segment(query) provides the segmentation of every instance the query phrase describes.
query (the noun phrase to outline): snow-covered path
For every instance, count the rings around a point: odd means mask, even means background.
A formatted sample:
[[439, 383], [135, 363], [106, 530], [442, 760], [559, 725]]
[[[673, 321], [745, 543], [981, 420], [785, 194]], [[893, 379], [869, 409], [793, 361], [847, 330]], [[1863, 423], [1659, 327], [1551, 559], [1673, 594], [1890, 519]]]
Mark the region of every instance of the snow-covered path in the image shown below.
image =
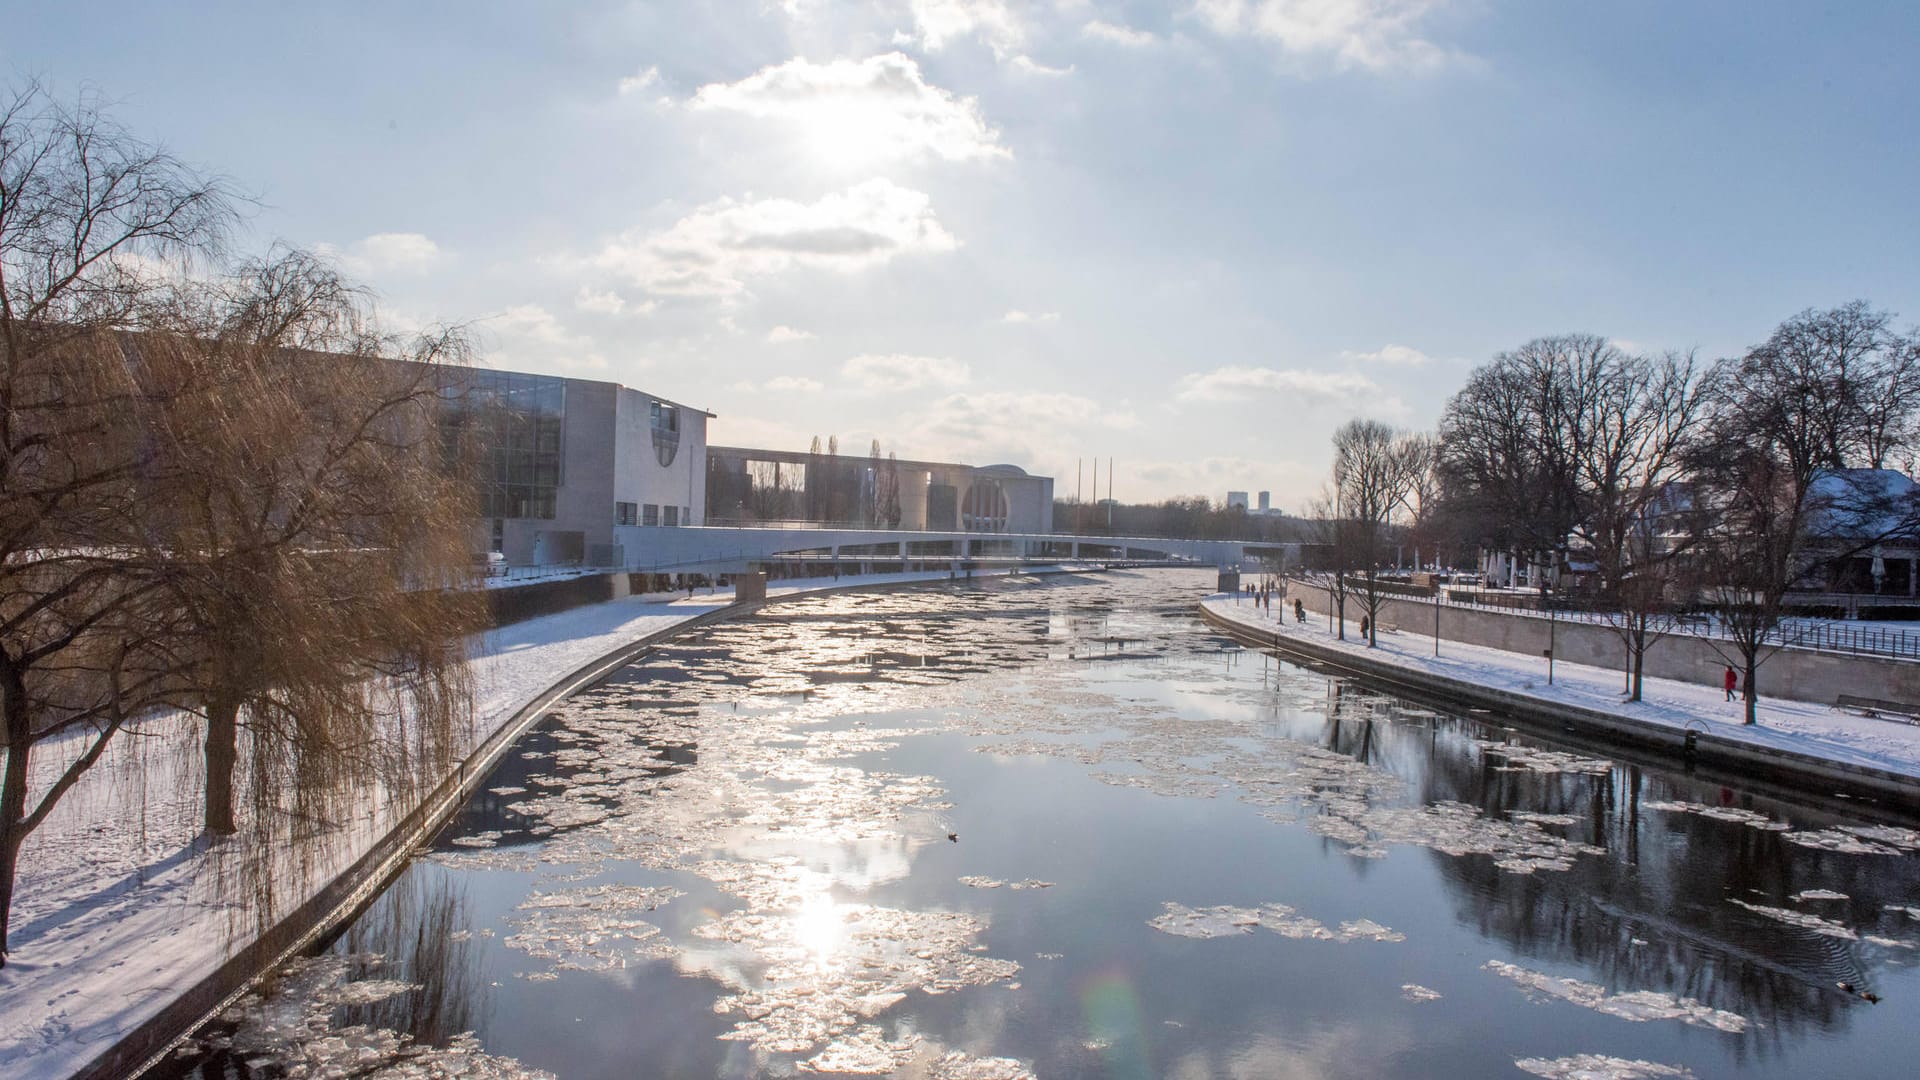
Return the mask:
[[[0, 970], [0, 1075], [10, 1080], [63, 1080], [214, 971], [252, 937], [257, 917], [220, 879], [233, 871], [200, 837], [199, 732], [188, 717], [165, 716], [142, 722], [134, 733], [120, 738], [28, 841], [20, 867], [7, 966]], [[473, 665], [475, 747], [558, 680], [622, 646], [730, 605], [730, 589], [685, 598], [635, 597], [575, 609], [493, 630], [477, 640]], [[277, 912], [290, 911], [359, 859], [412, 808], [396, 804], [371, 806], [320, 844], [289, 854], [274, 886]], [[769, 598], [872, 585], [946, 581], [945, 571], [771, 585]], [[40, 791], [61, 764], [56, 747], [35, 758], [35, 783]]]
[[[1303, 624], [1284, 618], [1278, 602], [1270, 616], [1244, 596], [1217, 596], [1203, 602], [1215, 614], [1262, 630], [1300, 637], [1320, 646], [1546, 701], [1579, 706], [1677, 729], [1702, 726], [1716, 738], [1920, 777], [1920, 726], [1864, 716], [1813, 703], [1761, 698], [1756, 726], [1745, 726], [1741, 701], [1726, 701], [1721, 690], [1667, 679], [1645, 679], [1640, 702], [1626, 702], [1622, 671], [1556, 661], [1550, 686], [1546, 659], [1442, 639], [1438, 656], [1434, 655], [1434, 638], [1401, 631], [1383, 631], [1371, 651], [1359, 638], [1357, 620], [1348, 620], [1345, 642], [1328, 629], [1326, 616], [1309, 613]], [[1861, 695], [1875, 696], [1869, 687]]]

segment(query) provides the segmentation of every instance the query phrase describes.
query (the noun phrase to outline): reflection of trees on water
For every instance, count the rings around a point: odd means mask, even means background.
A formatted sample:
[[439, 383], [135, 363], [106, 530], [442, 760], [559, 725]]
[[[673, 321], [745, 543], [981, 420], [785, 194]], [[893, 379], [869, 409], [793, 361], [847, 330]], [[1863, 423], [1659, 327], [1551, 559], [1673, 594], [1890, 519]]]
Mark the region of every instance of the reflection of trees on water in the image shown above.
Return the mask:
[[[1497, 819], [1516, 811], [1577, 816], [1577, 825], [1545, 827], [1553, 833], [1606, 849], [1607, 855], [1577, 857], [1569, 871], [1514, 874], [1499, 870], [1488, 857], [1433, 855], [1461, 921], [1535, 960], [1588, 967], [1591, 979], [1615, 991], [1659, 989], [1757, 1020], [1741, 1051], [1765, 1047], [1798, 1030], [1840, 1027], [1865, 1003], [1837, 988], [1840, 981], [1869, 990], [1877, 967], [1873, 946], [1782, 923], [1731, 901], [1801, 911], [1868, 933], [1910, 938], [1885, 906], [1920, 891], [1920, 861], [1910, 856], [1849, 855], [1790, 844], [1781, 833], [1690, 813], [1645, 808], [1645, 801], [1670, 801], [1754, 811], [1807, 830], [1853, 821], [1781, 805], [1713, 784], [1617, 763], [1602, 774], [1511, 769], [1476, 745], [1491, 729], [1452, 717], [1401, 718], [1397, 702], [1348, 688], [1330, 699], [1322, 746], [1364, 760], [1407, 780], [1414, 800], [1464, 802]], [[1849, 900], [1800, 904], [1789, 898], [1803, 889], [1843, 892]]]
[[401, 875], [335, 943], [332, 951], [349, 955], [376, 955], [385, 959], [369, 974], [416, 984], [414, 990], [368, 1004], [343, 1006], [334, 1026], [361, 1024], [409, 1035], [419, 1044], [442, 1048], [455, 1036], [483, 1026], [490, 1001], [472, 934], [472, 917], [465, 885], [453, 876], [421, 866]]

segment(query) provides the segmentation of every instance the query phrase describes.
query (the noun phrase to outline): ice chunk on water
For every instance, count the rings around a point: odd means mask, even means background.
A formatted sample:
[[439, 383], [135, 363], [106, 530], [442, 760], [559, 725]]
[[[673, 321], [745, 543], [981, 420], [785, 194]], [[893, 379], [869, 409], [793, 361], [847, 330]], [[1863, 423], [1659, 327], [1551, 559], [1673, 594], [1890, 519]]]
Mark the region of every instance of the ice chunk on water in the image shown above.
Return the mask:
[[1152, 928], [1171, 935], [1203, 939], [1249, 933], [1256, 928], [1263, 928], [1289, 938], [1342, 942], [1365, 941], [1401, 942], [1405, 935], [1370, 920], [1363, 919], [1343, 922], [1337, 932], [1283, 904], [1267, 903], [1256, 909], [1223, 905], [1201, 909], [1189, 908], [1176, 902], [1165, 902], [1163, 913], [1147, 922]]
[[1483, 965], [1483, 969], [1510, 979], [1535, 998], [1555, 998], [1622, 1019], [1639, 1022], [1663, 1019], [1676, 1019], [1692, 1026], [1709, 1027], [1732, 1033], [1744, 1032], [1750, 1024], [1746, 1017], [1707, 1006], [1697, 1000], [1655, 991], [1633, 991], [1611, 995], [1604, 986], [1568, 978], [1552, 976], [1493, 959]]
[[1847, 894], [1831, 890], [1817, 888], [1804, 890], [1791, 895], [1790, 899], [1799, 902], [1818, 900], [1846, 900], [1850, 898]]
[[1695, 1076], [1689, 1069], [1635, 1059], [1626, 1059], [1594, 1054], [1583, 1054], [1556, 1059], [1528, 1058], [1516, 1060], [1515, 1065], [1521, 1070], [1551, 1080], [1691, 1080]]
[[1437, 991], [1418, 984], [1409, 983], [1402, 985], [1401, 989], [1403, 998], [1413, 1002], [1426, 1002], [1440, 999], [1442, 995]]
[[1737, 899], [1730, 899], [1731, 903], [1753, 912], [1786, 924], [1809, 930], [1815, 933], [1844, 940], [1857, 940], [1857, 934], [1846, 926], [1807, 913], [1750, 903]]

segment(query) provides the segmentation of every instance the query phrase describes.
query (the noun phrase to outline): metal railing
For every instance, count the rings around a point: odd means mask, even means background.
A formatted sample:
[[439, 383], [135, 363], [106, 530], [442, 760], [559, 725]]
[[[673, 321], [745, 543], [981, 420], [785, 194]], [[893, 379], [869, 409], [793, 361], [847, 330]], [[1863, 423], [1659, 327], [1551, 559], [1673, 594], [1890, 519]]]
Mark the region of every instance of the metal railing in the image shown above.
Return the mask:
[[[1764, 637], [1764, 646], [1905, 660], [1920, 660], [1920, 632], [1877, 626], [1851, 626], [1835, 621], [1788, 616]], [[1488, 610], [1528, 617], [1580, 622], [1610, 627], [1621, 627], [1624, 615], [1590, 601], [1551, 594], [1505, 594], [1440, 587], [1446, 607]], [[1731, 640], [1709, 613], [1685, 612], [1661, 615], [1666, 634], [1682, 634], [1725, 641]], [[1436, 591], [1399, 582], [1375, 581], [1376, 592], [1427, 604], [1436, 603]], [[1349, 596], [1357, 595], [1366, 587], [1356, 579], [1349, 581]], [[1323, 581], [1293, 577], [1309, 587], [1325, 588]]]

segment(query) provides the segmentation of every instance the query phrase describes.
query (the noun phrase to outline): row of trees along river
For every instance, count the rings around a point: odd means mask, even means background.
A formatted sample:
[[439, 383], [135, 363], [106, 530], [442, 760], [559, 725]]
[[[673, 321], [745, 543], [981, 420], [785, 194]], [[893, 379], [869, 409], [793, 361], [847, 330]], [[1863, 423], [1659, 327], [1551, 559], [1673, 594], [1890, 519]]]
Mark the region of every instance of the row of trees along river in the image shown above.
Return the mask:
[[1381, 571], [1407, 545], [1441, 564], [1440, 552], [1508, 551], [1535, 565], [1543, 592], [1553, 569], [1582, 563], [1582, 603], [1606, 618], [1631, 654], [1631, 697], [1639, 698], [1644, 651], [1661, 637], [1685, 629], [1703, 632], [1745, 676], [1747, 720], [1753, 722], [1757, 667], [1792, 636], [1783, 632], [1790, 590], [1827, 583], [1865, 552], [1920, 541], [1920, 513], [1908, 474], [1920, 442], [1920, 334], [1895, 332], [1891, 315], [1858, 301], [1794, 315], [1745, 353], [1704, 365], [1691, 354], [1637, 355], [1597, 335], [1572, 334], [1536, 339], [1479, 367], [1446, 406], [1435, 433], [1400, 431], [1374, 420], [1356, 419], [1336, 431], [1331, 479], [1309, 515], [1317, 523], [1313, 567], [1343, 611], [1351, 599], [1373, 627], [1393, 590]]

